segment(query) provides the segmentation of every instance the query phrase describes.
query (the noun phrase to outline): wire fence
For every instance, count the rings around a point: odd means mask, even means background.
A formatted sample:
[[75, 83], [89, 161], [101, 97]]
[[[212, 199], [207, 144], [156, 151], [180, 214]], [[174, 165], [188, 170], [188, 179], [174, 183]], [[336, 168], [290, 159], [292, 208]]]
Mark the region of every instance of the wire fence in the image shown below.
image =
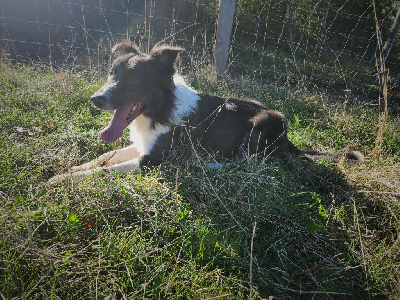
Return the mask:
[[[289, 86], [301, 84], [306, 87], [311, 87], [316, 85], [321, 88], [326, 88], [343, 94], [352, 92], [372, 97], [376, 96], [376, 88], [378, 80], [375, 64], [375, 56], [377, 52], [377, 36], [372, 17], [372, 2], [357, 14], [346, 12], [354, 2], [342, 1], [340, 7], [336, 7], [329, 1], [259, 1], [255, 6], [248, 8], [249, 1], [240, 0], [236, 8], [238, 12], [234, 21], [234, 31], [230, 62], [234, 69], [253, 75], [259, 78], [273, 78], [273, 82]], [[399, 53], [399, 42], [392, 48], [392, 55], [386, 61], [386, 65], [394, 70], [394, 74], [399, 71], [399, 65], [398, 58], [393, 53]], [[379, 21], [381, 28], [389, 28], [392, 24], [393, 18], [396, 14], [397, 7], [393, 4], [391, 13]], [[398, 90], [398, 82], [393, 78], [392, 91]]]
[[[201, 14], [205, 3], [185, 1], [140, 1], [70, 0], [1, 0], [1, 44], [9, 60], [28, 61], [44, 60], [53, 65], [81, 65], [102, 66], [102, 61], [109, 56], [109, 49], [118, 41], [125, 39], [133, 40], [144, 50], [149, 50], [155, 43], [165, 40], [165, 43], [184, 45], [193, 51], [199, 52], [211, 46], [212, 38], [206, 35], [214, 25], [212, 21], [208, 19], [206, 14]], [[190, 12], [190, 14], [182, 14], [182, 12]]]
[[[377, 36], [374, 21], [371, 17], [372, 5], [366, 5], [355, 13], [353, 1], [347, 0], [336, 1], [246, 0], [236, 0], [235, 12], [228, 63], [230, 73], [249, 76], [261, 82], [273, 83], [279, 86], [303, 86], [307, 88], [317, 87], [340, 93], [352, 93], [367, 97], [375, 97], [377, 93], [377, 71], [375, 65], [375, 55], [377, 51]], [[189, 66], [193, 59], [203, 60], [207, 63], [212, 62], [218, 4], [216, 0], [0, 0], [0, 47], [8, 60], [27, 62], [44, 61], [53, 65], [98, 67], [100, 71], [110, 62], [109, 50], [115, 42], [129, 38], [148, 52], [157, 42], [182, 46], [187, 50], [183, 55], [183, 63]], [[400, 43], [397, 37], [385, 62], [395, 75], [400, 72]], [[383, 33], [392, 25], [397, 8], [394, 3], [379, 23]], [[392, 76], [392, 92], [394, 99], [400, 95], [398, 81]]]

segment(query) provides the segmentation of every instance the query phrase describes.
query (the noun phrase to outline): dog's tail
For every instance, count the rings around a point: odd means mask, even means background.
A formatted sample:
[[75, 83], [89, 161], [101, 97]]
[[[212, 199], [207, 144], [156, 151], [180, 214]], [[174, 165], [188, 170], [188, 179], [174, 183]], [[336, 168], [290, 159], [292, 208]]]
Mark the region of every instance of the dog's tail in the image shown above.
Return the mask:
[[336, 163], [343, 162], [348, 166], [351, 166], [364, 161], [365, 157], [360, 151], [338, 152], [321, 152], [311, 149], [301, 149], [297, 148], [294, 144], [289, 141], [288, 148], [288, 152], [297, 155], [303, 155], [309, 159], [313, 161], [318, 161], [322, 159], [328, 159]]
[[365, 156], [359, 151], [339, 152], [321, 152], [311, 149], [301, 149], [302, 154], [309, 159], [313, 161], [318, 161], [322, 159], [327, 159], [331, 160], [336, 163], [343, 162], [346, 166], [351, 166], [364, 161], [365, 160]]

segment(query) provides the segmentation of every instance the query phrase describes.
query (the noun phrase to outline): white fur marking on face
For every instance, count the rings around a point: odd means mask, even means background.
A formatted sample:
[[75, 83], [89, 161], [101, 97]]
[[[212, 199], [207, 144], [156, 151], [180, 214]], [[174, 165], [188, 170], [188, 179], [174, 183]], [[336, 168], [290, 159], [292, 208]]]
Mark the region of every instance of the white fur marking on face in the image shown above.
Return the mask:
[[141, 155], [149, 155], [156, 141], [159, 136], [166, 133], [172, 129], [168, 126], [163, 126], [158, 124], [154, 129], [151, 125], [153, 120], [143, 115], [139, 115], [129, 126], [130, 134], [130, 139], [133, 144]]
[[182, 118], [186, 117], [192, 113], [197, 107], [200, 97], [196, 91], [187, 85], [184, 80], [180, 75], [176, 73], [173, 77], [173, 79], [175, 86], [174, 92], [175, 100], [175, 107], [172, 113], [172, 123], [176, 125], [181, 125], [182, 121]]

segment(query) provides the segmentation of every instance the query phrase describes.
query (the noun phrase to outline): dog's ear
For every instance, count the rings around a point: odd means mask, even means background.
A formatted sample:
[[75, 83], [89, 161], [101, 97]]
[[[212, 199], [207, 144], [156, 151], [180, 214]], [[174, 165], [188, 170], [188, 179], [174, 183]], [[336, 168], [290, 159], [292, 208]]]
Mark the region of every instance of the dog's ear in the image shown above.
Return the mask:
[[134, 44], [130, 41], [124, 41], [114, 45], [114, 47], [112, 49], [112, 53], [117, 55], [118, 56], [126, 54], [132, 53], [137, 55], [141, 53], [140, 49]]
[[153, 58], [160, 62], [163, 66], [170, 67], [174, 68], [173, 67], [179, 53], [185, 49], [178, 47], [168, 46], [164, 45], [166, 46], [162, 46], [153, 48], [150, 54]]

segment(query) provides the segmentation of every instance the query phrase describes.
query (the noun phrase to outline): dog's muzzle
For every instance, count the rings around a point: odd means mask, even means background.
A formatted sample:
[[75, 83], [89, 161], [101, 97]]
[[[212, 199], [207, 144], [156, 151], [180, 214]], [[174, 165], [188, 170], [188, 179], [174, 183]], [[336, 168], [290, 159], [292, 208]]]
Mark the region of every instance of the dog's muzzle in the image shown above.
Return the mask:
[[98, 108], [100, 109], [104, 109], [107, 103], [107, 97], [103, 96], [95, 96], [95, 95], [91, 97], [91, 98], [92, 103]]

